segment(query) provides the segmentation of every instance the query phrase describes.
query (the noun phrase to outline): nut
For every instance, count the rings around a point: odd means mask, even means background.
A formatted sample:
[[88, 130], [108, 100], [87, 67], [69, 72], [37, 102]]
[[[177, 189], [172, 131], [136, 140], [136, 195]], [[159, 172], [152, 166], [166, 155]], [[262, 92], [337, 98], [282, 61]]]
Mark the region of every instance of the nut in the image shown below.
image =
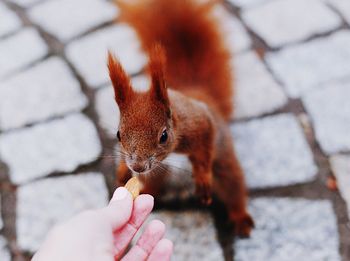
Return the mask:
[[141, 183], [137, 177], [131, 177], [133, 178], [129, 179], [125, 186], [125, 187], [132, 195], [133, 199], [135, 199], [140, 193], [141, 187], [142, 189], [142, 185]]

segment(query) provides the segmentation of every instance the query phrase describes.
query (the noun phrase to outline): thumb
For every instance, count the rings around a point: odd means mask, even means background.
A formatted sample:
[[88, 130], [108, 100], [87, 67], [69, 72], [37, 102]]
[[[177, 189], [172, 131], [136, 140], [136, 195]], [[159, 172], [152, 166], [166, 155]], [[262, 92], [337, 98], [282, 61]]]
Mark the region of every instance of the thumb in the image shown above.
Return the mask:
[[123, 187], [118, 187], [115, 191], [111, 200], [108, 206], [103, 209], [102, 210], [104, 214], [108, 219], [114, 231], [120, 228], [126, 224], [129, 220], [130, 219], [133, 207], [133, 201], [132, 196], [128, 190]]

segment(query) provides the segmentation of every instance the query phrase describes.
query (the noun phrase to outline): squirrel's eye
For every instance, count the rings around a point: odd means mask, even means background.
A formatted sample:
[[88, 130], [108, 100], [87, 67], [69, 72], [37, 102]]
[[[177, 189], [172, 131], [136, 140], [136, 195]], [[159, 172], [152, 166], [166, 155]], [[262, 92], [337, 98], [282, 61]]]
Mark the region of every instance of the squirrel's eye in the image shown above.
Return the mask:
[[121, 141], [120, 132], [118, 130], [117, 134], [117, 138], [119, 142]]
[[167, 141], [168, 137], [167, 131], [165, 130], [164, 130], [160, 138], [160, 143], [163, 144]]

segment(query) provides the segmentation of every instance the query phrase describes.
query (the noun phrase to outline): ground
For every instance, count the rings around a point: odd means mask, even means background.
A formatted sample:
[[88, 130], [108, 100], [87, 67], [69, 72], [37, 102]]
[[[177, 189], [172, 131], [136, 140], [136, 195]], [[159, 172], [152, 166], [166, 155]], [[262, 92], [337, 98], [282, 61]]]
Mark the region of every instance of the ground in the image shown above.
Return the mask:
[[[167, 236], [175, 242], [174, 260], [350, 260], [350, 136], [350, 2], [345, 0], [228, 0], [216, 6], [213, 14], [220, 22], [222, 30], [233, 57], [232, 64], [235, 76], [235, 114], [232, 118], [232, 132], [236, 150], [245, 172], [250, 194], [249, 208], [256, 222], [256, 227], [250, 239], [236, 239], [232, 237], [232, 228], [226, 221], [222, 206], [217, 201], [208, 209], [201, 206], [194, 200], [188, 161], [174, 154], [166, 161], [176, 166], [169, 181], [168, 192], [158, 200], [152, 218], [158, 218], [167, 224]], [[83, 209], [100, 207], [107, 203], [115, 184], [114, 170], [117, 163], [112, 155], [116, 145], [115, 137], [119, 116], [106, 70], [106, 54], [108, 49], [114, 51], [133, 78], [134, 87], [144, 89], [149, 80], [142, 72], [146, 58], [132, 29], [118, 22], [118, 10], [110, 2], [101, 0], [0, 0], [0, 194], [1, 198], [0, 235], [0, 260], [28, 260], [38, 248], [48, 230], [56, 223], [66, 219]]]

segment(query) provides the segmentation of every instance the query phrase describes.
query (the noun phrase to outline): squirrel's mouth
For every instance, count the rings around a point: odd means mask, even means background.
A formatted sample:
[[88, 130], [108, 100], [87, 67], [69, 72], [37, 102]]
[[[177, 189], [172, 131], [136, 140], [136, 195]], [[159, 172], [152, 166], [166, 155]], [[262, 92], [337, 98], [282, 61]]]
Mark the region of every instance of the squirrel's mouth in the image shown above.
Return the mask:
[[151, 167], [151, 164], [129, 164], [127, 163], [128, 168], [130, 169], [134, 176], [135, 175], [146, 175], [148, 174], [154, 169], [152, 165]]

